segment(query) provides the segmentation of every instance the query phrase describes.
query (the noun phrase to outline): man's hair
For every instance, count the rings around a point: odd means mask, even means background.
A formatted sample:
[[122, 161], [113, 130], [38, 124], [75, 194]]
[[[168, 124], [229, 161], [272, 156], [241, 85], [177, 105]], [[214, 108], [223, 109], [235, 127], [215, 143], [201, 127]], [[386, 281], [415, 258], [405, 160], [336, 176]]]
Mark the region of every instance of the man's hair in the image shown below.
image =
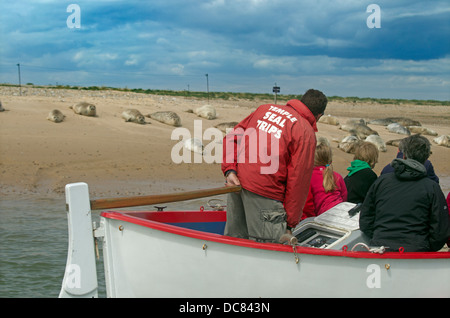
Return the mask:
[[420, 135], [416, 134], [408, 137], [404, 139], [403, 145], [402, 143], [404, 156], [408, 159], [412, 159], [424, 164], [429, 157], [431, 152], [431, 145], [428, 139]]
[[399, 142], [399, 143], [398, 147], [399, 151], [403, 153], [404, 151], [405, 145], [404, 147], [405, 141], [405, 140], [407, 137], [403, 139], [402, 138]]
[[309, 89], [309, 90], [305, 92], [301, 99], [301, 102], [307, 106], [310, 110], [314, 116], [325, 113], [324, 112], [328, 102], [327, 98], [321, 91], [313, 89]]
[[362, 141], [357, 146], [355, 151], [354, 160], [359, 160], [367, 162], [370, 166], [372, 168], [374, 168], [376, 163], [378, 162], [379, 152], [377, 148], [374, 144], [370, 142]]

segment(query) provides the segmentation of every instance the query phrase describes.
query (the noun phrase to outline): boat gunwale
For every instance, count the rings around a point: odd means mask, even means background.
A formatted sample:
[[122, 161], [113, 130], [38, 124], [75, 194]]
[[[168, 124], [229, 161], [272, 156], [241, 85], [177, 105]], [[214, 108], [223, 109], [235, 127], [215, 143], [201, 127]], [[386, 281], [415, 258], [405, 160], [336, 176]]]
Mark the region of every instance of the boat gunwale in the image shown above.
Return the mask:
[[[109, 219], [122, 221], [157, 230], [178, 235], [206, 241], [210, 241], [225, 244], [251, 248], [276, 251], [293, 253], [293, 247], [289, 245], [274, 243], [262, 243], [247, 239], [231, 237], [223, 235], [196, 230], [165, 223], [153, 220], [145, 219], [135, 215], [153, 213], [161, 213], [167, 215], [171, 213], [200, 213], [219, 212], [217, 211], [208, 211], [166, 211], [162, 212], [150, 211], [102, 211], [99, 216]], [[382, 254], [378, 253], [371, 253], [362, 251], [338, 250], [324, 249], [300, 246], [296, 246], [294, 251], [298, 254], [306, 254], [315, 255], [373, 259], [450, 259], [450, 252], [386, 252]]]

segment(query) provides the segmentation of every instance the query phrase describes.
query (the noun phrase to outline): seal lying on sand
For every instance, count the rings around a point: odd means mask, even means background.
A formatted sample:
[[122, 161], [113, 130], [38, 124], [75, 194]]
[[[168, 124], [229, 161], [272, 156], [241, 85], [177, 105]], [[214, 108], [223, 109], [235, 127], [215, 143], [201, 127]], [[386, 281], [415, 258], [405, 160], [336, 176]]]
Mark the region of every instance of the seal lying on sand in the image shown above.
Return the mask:
[[378, 135], [378, 132], [375, 131], [366, 125], [359, 123], [353, 123], [349, 124], [345, 124], [340, 126], [339, 129], [346, 131], [347, 131], [361, 139], [368, 137], [370, 135]]
[[151, 118], [160, 122], [163, 123], [177, 127], [181, 126], [181, 119], [175, 112], [171, 111], [159, 111], [147, 115], [147, 117]]
[[122, 113], [122, 118], [125, 119], [126, 122], [133, 122], [139, 124], [146, 124], [145, 119], [145, 117], [141, 114], [139, 110], [135, 109], [128, 109], [123, 112]]
[[375, 145], [380, 152], [386, 152], [387, 150], [386, 145], [382, 138], [378, 135], [369, 135], [365, 140], [365, 141], [370, 142]]
[[394, 133], [407, 135], [411, 135], [411, 133], [407, 128], [402, 125], [398, 123], [392, 123], [388, 125], [387, 128], [389, 131]]
[[215, 119], [217, 114], [215, 108], [209, 105], [205, 105], [195, 109], [193, 112], [194, 113], [198, 116], [209, 120]]
[[409, 118], [401, 117], [391, 117], [386, 119], [392, 120], [392, 122], [394, 122], [404, 126], [421, 126], [421, 123], [415, 120]]
[[386, 126], [393, 123], [393, 121], [389, 119], [385, 119], [387, 118], [383, 119], [377, 119], [371, 120], [367, 123], [370, 124], [377, 125]]
[[90, 116], [95, 117], [96, 115], [96, 106], [92, 104], [85, 102], [81, 102], [76, 104], [73, 106], [68, 107], [73, 110], [75, 114], [83, 115], [86, 116]]
[[390, 140], [386, 142], [386, 145], [389, 145], [397, 147], [399, 146], [400, 142], [403, 139], [396, 139], [394, 140]]
[[220, 123], [214, 126], [216, 128], [220, 130], [225, 133], [227, 133], [235, 127], [238, 123], [239, 122], [223, 122], [225, 123]]
[[203, 144], [202, 143], [199, 139], [195, 138], [192, 138], [185, 140], [183, 146], [187, 149], [194, 152], [198, 153], [203, 154], [204, 148]]
[[62, 112], [56, 109], [50, 111], [47, 117], [48, 120], [57, 123], [61, 122], [64, 120], [65, 116]]
[[349, 118], [346, 122], [346, 124], [360, 124], [367, 125], [366, 121], [364, 119], [360, 118]]
[[375, 119], [368, 122], [370, 124], [386, 126], [393, 123], [397, 123], [404, 126], [421, 126], [420, 122], [408, 118], [402, 117], [388, 117], [390, 118], [379, 119]]
[[344, 137], [339, 143], [337, 148], [347, 153], [355, 153], [356, 148], [357, 146], [361, 141], [359, 138], [353, 135], [349, 135], [349, 136]]
[[442, 135], [442, 136], [434, 138], [433, 141], [434, 142], [439, 145], [442, 146], [449, 147], [450, 149], [450, 136], [448, 135]]
[[5, 110], [2, 105], [1, 100], [0, 103], [0, 112], [6, 111]]
[[337, 117], [329, 115], [324, 116], [320, 117], [319, 121], [317, 122], [322, 123], [323, 123], [331, 125], [339, 125], [339, 119]]
[[438, 133], [430, 129], [420, 126], [408, 126], [408, 129], [413, 133], [417, 133], [425, 135], [436, 136], [438, 135]]

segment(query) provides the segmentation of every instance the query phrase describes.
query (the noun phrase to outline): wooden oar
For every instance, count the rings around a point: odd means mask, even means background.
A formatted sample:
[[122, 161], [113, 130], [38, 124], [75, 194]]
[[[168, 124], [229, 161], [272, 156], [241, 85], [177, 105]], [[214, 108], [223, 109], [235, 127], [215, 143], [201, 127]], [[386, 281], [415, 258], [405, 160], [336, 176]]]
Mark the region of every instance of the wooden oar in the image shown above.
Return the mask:
[[205, 197], [240, 191], [242, 187], [238, 186], [234, 186], [230, 187], [225, 187], [208, 189], [185, 192], [158, 195], [138, 196], [133, 197], [113, 198], [90, 200], [91, 210], [95, 210], [115, 208], [131, 207], [156, 204], [189, 200]]

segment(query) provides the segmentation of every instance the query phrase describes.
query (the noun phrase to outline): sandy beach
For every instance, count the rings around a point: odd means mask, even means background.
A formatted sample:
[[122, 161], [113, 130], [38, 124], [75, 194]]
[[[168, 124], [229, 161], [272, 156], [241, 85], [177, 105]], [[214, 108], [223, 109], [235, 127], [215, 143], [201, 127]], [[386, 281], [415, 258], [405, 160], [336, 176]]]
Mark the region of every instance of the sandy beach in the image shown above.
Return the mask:
[[[148, 124], [143, 125], [127, 122], [120, 116], [125, 109], [135, 108], [145, 115], [158, 111], [174, 111], [181, 117], [182, 128], [188, 129], [194, 138], [194, 122], [201, 119], [202, 131], [223, 122], [240, 121], [261, 104], [274, 102], [269, 100], [254, 101], [244, 100], [204, 100], [186, 97], [173, 97], [107, 90], [96, 91], [23, 87], [21, 97], [18, 87], [0, 87], [0, 99], [6, 111], [0, 113], [0, 193], [1, 197], [18, 198], [25, 196], [63, 196], [65, 184], [82, 181], [88, 183], [92, 198], [98, 198], [156, 194], [195, 190], [223, 186], [224, 182], [219, 163], [174, 163], [171, 156], [172, 149], [180, 141], [170, 139], [175, 128], [146, 117]], [[326, 113], [337, 117], [342, 124], [351, 118], [373, 119], [391, 117], [407, 117], [418, 121], [424, 126], [437, 132], [438, 136], [450, 134], [449, 106], [429, 106], [408, 104], [392, 105], [373, 103], [355, 103], [329, 102]], [[333, 125], [318, 123], [318, 136], [326, 137], [332, 142], [335, 171], [344, 176], [353, 156], [338, 149], [336, 141], [349, 134]], [[432, 142], [432, 155], [430, 159], [440, 180], [441, 187], [446, 195], [450, 190], [450, 168], [449, 163], [450, 148], [439, 146]], [[97, 117], [78, 116], [68, 107], [82, 101], [93, 103], [97, 109]], [[213, 106], [217, 112], [217, 118], [212, 120], [203, 119], [186, 111], [207, 104]], [[380, 153], [379, 161], [374, 170], [377, 174], [396, 156], [397, 147], [387, 145], [387, 151]], [[369, 125], [386, 141], [406, 137], [388, 131], [385, 126]], [[66, 116], [63, 122], [55, 123], [46, 119], [49, 112], [57, 108]], [[204, 140], [204, 145], [220, 141]], [[432, 141], [435, 136], [425, 136]]]

